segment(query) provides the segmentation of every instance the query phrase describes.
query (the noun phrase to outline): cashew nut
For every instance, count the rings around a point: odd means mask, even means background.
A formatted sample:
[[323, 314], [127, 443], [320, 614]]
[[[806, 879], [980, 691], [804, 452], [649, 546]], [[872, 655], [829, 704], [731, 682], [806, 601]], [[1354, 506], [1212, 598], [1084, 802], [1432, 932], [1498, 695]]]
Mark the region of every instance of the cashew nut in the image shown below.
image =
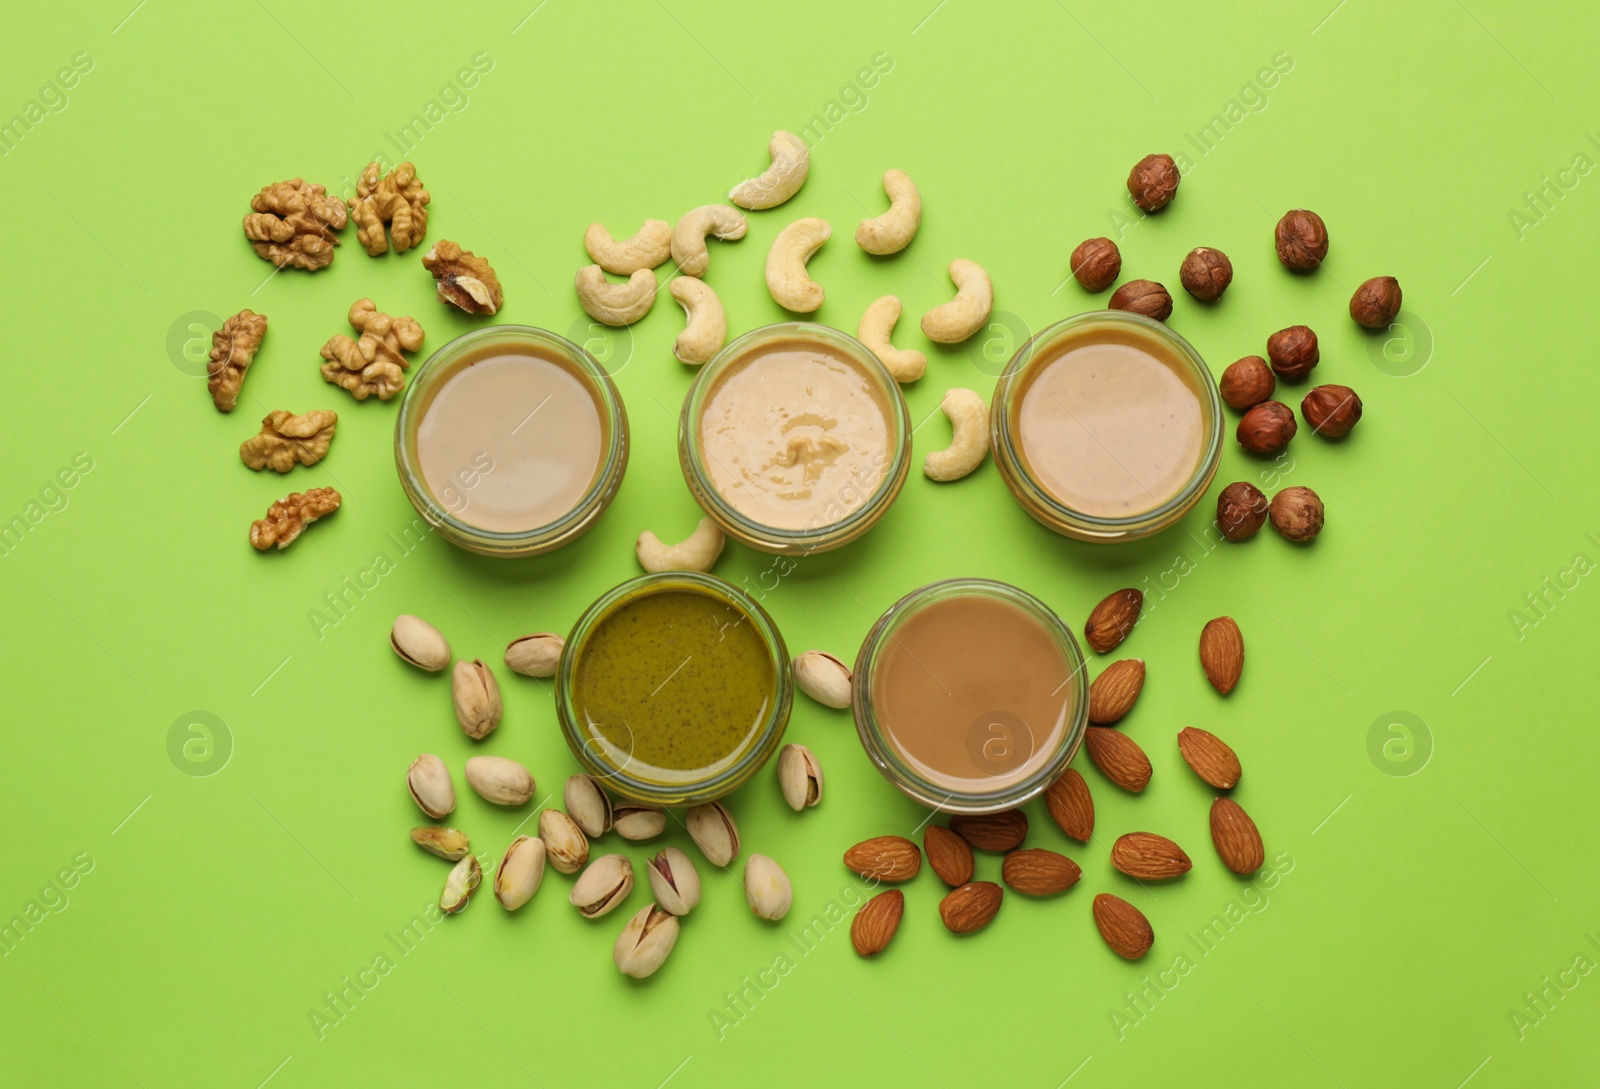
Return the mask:
[[900, 383], [914, 382], [924, 375], [926, 367], [926, 356], [920, 351], [913, 349], [896, 349], [890, 341], [890, 334], [902, 314], [902, 303], [895, 295], [886, 295], [871, 303], [861, 318], [857, 338], [878, 357], [895, 380]]
[[985, 324], [992, 310], [993, 292], [991, 280], [983, 268], [970, 260], [956, 259], [949, 264], [948, 274], [958, 290], [953, 299], [929, 311], [921, 320], [922, 331], [930, 340], [940, 343], [958, 343], [968, 338]]
[[636, 269], [625, 283], [614, 283], [607, 280], [600, 266], [596, 264], [584, 267], [577, 274], [575, 282], [577, 295], [584, 310], [597, 321], [610, 326], [630, 325], [642, 318], [651, 308], [655, 299], [656, 283], [654, 273], [649, 269]]
[[707, 235], [726, 241], [733, 241], [744, 237], [747, 230], [747, 222], [744, 216], [734, 208], [724, 205], [705, 205], [684, 214], [673, 229], [670, 247], [671, 255], [683, 273], [697, 278], [703, 276], [709, 265], [709, 254], [706, 243]]
[[831, 235], [831, 227], [824, 219], [807, 217], [795, 221], [783, 229], [773, 242], [767, 258], [765, 275], [768, 288], [775, 301], [788, 310], [803, 313], [814, 312], [824, 301], [824, 290], [808, 276], [805, 264]]
[[990, 447], [988, 412], [983, 397], [970, 389], [956, 388], [947, 392], [940, 407], [951, 421], [953, 430], [952, 443], [945, 450], [927, 453], [924, 464], [925, 475], [936, 481], [946, 482], [959, 479], [975, 470], [983, 461]]
[[859, 225], [855, 237], [858, 244], [866, 253], [877, 255], [889, 255], [901, 251], [913, 240], [920, 225], [922, 210], [920, 195], [914, 183], [904, 172], [891, 169], [883, 175], [883, 186], [892, 203], [889, 210], [877, 217], [863, 220]]
[[709, 518], [702, 518], [693, 532], [683, 541], [675, 545], [666, 545], [651, 531], [642, 532], [636, 541], [636, 555], [641, 565], [647, 572], [680, 571], [709, 571], [720, 555], [724, 545], [724, 533]]
[[789, 132], [780, 130], [774, 133], [769, 145], [771, 164], [765, 172], [738, 185], [729, 194], [729, 199], [741, 207], [752, 210], [763, 210], [782, 204], [793, 196], [805, 182], [809, 167], [809, 153], [803, 140]]
[[670, 255], [672, 227], [664, 221], [651, 219], [645, 221], [638, 232], [630, 238], [615, 241], [607, 228], [598, 222], [591, 224], [584, 234], [584, 245], [591, 259], [607, 272], [627, 276], [641, 269], [652, 269], [664, 263]]
[[710, 360], [722, 346], [726, 339], [727, 327], [724, 307], [713, 289], [702, 281], [694, 278], [680, 276], [671, 280], [667, 286], [671, 294], [683, 308], [687, 317], [686, 328], [676, 339], [673, 349], [674, 356], [681, 362], [692, 365], [702, 364]]

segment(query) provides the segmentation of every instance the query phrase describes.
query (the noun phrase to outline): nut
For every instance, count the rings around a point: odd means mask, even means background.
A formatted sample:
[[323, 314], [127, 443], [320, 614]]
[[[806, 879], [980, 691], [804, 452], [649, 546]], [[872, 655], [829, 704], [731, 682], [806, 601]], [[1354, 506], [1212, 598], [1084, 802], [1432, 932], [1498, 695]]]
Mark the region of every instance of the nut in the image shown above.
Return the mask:
[[964, 838], [947, 828], [930, 822], [925, 828], [923, 848], [929, 864], [941, 881], [953, 888], [970, 882], [975, 872], [975, 861], [972, 848]]
[[382, 401], [390, 399], [403, 388], [403, 369], [410, 365], [404, 353], [418, 351], [425, 337], [423, 328], [410, 316], [395, 318], [378, 311], [370, 298], [363, 298], [354, 303], [348, 313], [348, 321], [359, 332], [356, 341], [342, 334], [329, 338], [319, 353], [326, 361], [320, 369], [326, 381], [344, 388], [361, 401], [375, 393]]
[[569, 894], [569, 900], [585, 918], [595, 918], [605, 915], [623, 902], [631, 892], [634, 884], [634, 876], [631, 862], [624, 854], [609, 854], [596, 859], [586, 867], [573, 884]]
[[358, 227], [357, 238], [371, 257], [387, 253], [391, 239], [396, 254], [418, 246], [426, 233], [430, 195], [418, 180], [413, 163], [403, 162], [380, 179], [380, 164], [375, 160], [365, 168], [357, 184], [357, 199], [350, 204], [349, 215]]
[[470, 661], [458, 660], [454, 667], [452, 681], [452, 701], [456, 715], [464, 733], [473, 740], [481, 740], [494, 730], [501, 721], [503, 710], [498, 684], [489, 668], [479, 659]]
[[1164, 154], [1151, 154], [1140, 160], [1131, 171], [1127, 180], [1127, 187], [1136, 205], [1146, 213], [1158, 212], [1173, 199], [1181, 180], [1181, 176], [1172, 156]]
[[209, 391], [218, 410], [227, 413], [235, 407], [245, 374], [261, 344], [267, 329], [268, 319], [247, 309], [227, 319], [221, 328], [213, 334], [207, 367]]
[[823, 778], [819, 763], [813, 753], [804, 746], [790, 743], [785, 745], [779, 753], [778, 766], [778, 778], [783, 796], [789, 807], [797, 812], [820, 803], [823, 786]]
[[766, 284], [773, 299], [781, 306], [793, 312], [810, 313], [821, 307], [825, 296], [824, 289], [808, 276], [806, 265], [808, 261], [831, 235], [831, 226], [822, 218], [808, 217], [794, 221], [780, 231], [770, 247], [765, 268]]
[[1115, 953], [1127, 960], [1138, 960], [1152, 947], [1154, 937], [1149, 922], [1139, 910], [1125, 900], [1110, 894], [1103, 893], [1096, 896], [1093, 903], [1093, 914], [1102, 938]]
[[1205, 247], [1198, 247], [1187, 255], [1180, 268], [1180, 283], [1193, 297], [1202, 302], [1211, 303], [1219, 300], [1233, 278], [1233, 269], [1230, 261], [1222, 251]]
[[420, 810], [431, 819], [440, 820], [454, 810], [456, 802], [453, 786], [446, 766], [440, 758], [431, 754], [422, 754], [413, 761], [408, 770], [407, 779], [408, 790]]
[[966, 934], [976, 932], [988, 924], [998, 912], [1003, 898], [1003, 888], [994, 882], [980, 881], [966, 884], [949, 892], [939, 903], [940, 916], [947, 929], [956, 934]]
[[252, 523], [249, 536], [251, 545], [262, 552], [275, 546], [280, 550], [289, 546], [312, 523], [338, 509], [342, 498], [334, 488], [320, 487], [308, 489], [305, 493], [293, 493], [273, 503], [265, 517]]
[[535, 790], [535, 779], [522, 764], [508, 758], [488, 754], [470, 757], [465, 764], [465, 775], [468, 782], [479, 795], [489, 802], [504, 806], [518, 806], [530, 800]]
[[456, 242], [440, 239], [421, 260], [437, 282], [437, 292], [440, 299], [470, 314], [495, 314], [503, 304], [503, 292], [496, 274], [487, 260], [461, 248]]
[[889, 944], [897, 930], [904, 912], [904, 895], [901, 890], [892, 889], [880, 893], [869, 899], [852, 920], [850, 933], [853, 947], [859, 956], [869, 958], [881, 953]]
[[809, 170], [809, 153], [805, 143], [801, 138], [787, 131], [775, 131], [768, 146], [771, 161], [769, 167], [761, 174], [734, 187], [728, 194], [733, 203], [750, 210], [764, 210], [780, 205], [792, 197], [804, 184]]
[[1129, 713], [1141, 693], [1146, 673], [1145, 663], [1140, 659], [1124, 659], [1113, 663], [1106, 667], [1090, 686], [1088, 717], [1090, 722], [1099, 725], [1108, 725], [1119, 721]]
[[640, 320], [652, 307], [656, 297], [657, 283], [653, 272], [648, 269], [636, 270], [625, 283], [614, 283], [608, 280], [599, 265], [591, 264], [580, 269], [575, 278], [575, 289], [581, 306], [589, 316], [605, 325], [617, 327], [630, 325]]
[[1281, 490], [1272, 499], [1269, 508], [1269, 516], [1273, 526], [1283, 537], [1296, 542], [1310, 542], [1321, 532], [1324, 521], [1324, 506], [1316, 493], [1308, 487], [1296, 486]]
[[564, 786], [563, 797], [567, 813], [586, 835], [591, 839], [600, 837], [613, 827], [613, 807], [608, 795], [593, 776], [580, 773], [569, 777]]
[[494, 895], [506, 910], [515, 911], [528, 902], [539, 888], [545, 870], [546, 850], [544, 842], [534, 836], [520, 835], [515, 837], [501, 860], [494, 883]]
[[651, 219], [646, 221], [632, 237], [616, 241], [605, 227], [597, 222], [590, 225], [584, 234], [584, 246], [592, 261], [609, 273], [630, 277], [634, 272], [656, 268], [669, 258], [672, 226], [664, 221]]
[[482, 868], [476, 857], [468, 855], [457, 862], [448, 875], [440, 900], [440, 908], [447, 914], [457, 913], [466, 907], [473, 893], [482, 881]]
[[1135, 279], [1122, 284], [1112, 295], [1107, 305], [1112, 309], [1129, 311], [1163, 323], [1171, 316], [1173, 305], [1170, 295], [1161, 283], [1143, 279]]
[[1087, 292], [1096, 293], [1103, 291], [1115, 281], [1121, 270], [1122, 262], [1120, 251], [1114, 242], [1106, 237], [1095, 237], [1083, 241], [1073, 251], [1070, 260], [1072, 274]]
[[792, 903], [793, 893], [791, 883], [782, 868], [770, 857], [759, 854], [752, 854], [747, 861], [744, 873], [744, 885], [748, 904], [753, 912], [762, 919], [772, 921], [780, 920], [787, 914]]
[[672, 279], [668, 285], [669, 292], [685, 311], [687, 325], [674, 341], [673, 356], [681, 362], [690, 365], [700, 365], [710, 360], [725, 343], [727, 332], [727, 322], [723, 305], [713, 289], [698, 278], [680, 276]]
[[993, 308], [993, 287], [989, 276], [983, 268], [971, 260], [955, 259], [948, 265], [948, 275], [957, 288], [957, 293], [953, 299], [927, 312], [921, 320], [921, 328], [925, 336], [938, 343], [957, 343], [965, 340], [985, 325]]
[[634, 802], [622, 802], [615, 805], [613, 811], [613, 828], [621, 838], [632, 841], [641, 841], [653, 838], [665, 831], [667, 819], [665, 811], [657, 807]]
[[577, 872], [587, 862], [589, 855], [589, 844], [581, 829], [566, 813], [556, 809], [546, 809], [539, 815], [538, 826], [539, 838], [544, 842], [549, 862], [559, 873], [570, 874]]
[[951, 817], [950, 828], [976, 850], [1007, 852], [1019, 847], [1026, 838], [1028, 830], [1027, 816], [1022, 810], [1014, 809], [984, 814], [958, 814]]
[[1244, 645], [1239, 627], [1231, 617], [1224, 616], [1209, 621], [1203, 628], [1199, 643], [1199, 657], [1208, 681], [1222, 695], [1227, 696], [1239, 682], [1244, 662]]
[[438, 857], [452, 861], [460, 860], [470, 852], [470, 843], [466, 834], [456, 829], [433, 826], [420, 826], [411, 829], [410, 836], [414, 843]]
[[928, 453], [924, 462], [924, 474], [934, 481], [947, 482], [959, 479], [971, 473], [985, 460], [990, 446], [989, 415], [987, 407], [981, 395], [970, 389], [956, 388], [948, 391], [941, 402], [941, 408], [952, 424], [952, 441], [946, 449]]
[[1397, 280], [1389, 275], [1367, 279], [1353, 293], [1349, 306], [1350, 316], [1359, 324], [1370, 329], [1389, 329], [1401, 310], [1403, 293]]
[[1109, 653], [1125, 640], [1138, 622], [1144, 597], [1137, 589], [1127, 588], [1115, 591], [1106, 597], [1091, 611], [1084, 628], [1086, 641], [1092, 649], [1099, 653]]
[[1293, 411], [1279, 401], [1265, 401], [1249, 409], [1240, 420], [1236, 429], [1236, 438], [1240, 445], [1249, 452], [1263, 455], [1276, 453], [1286, 447], [1298, 430]]
[[679, 932], [679, 924], [676, 916], [665, 911], [653, 903], [645, 906], [629, 920], [615, 943], [613, 951], [614, 962], [621, 973], [634, 978], [645, 978], [657, 971], [675, 945]]
[[240, 445], [240, 455], [245, 464], [254, 470], [269, 468], [278, 473], [287, 473], [297, 464], [308, 466], [314, 465], [326, 455], [336, 430], [337, 414], [331, 411], [318, 410], [296, 415], [284, 410], [276, 410], [263, 419], [261, 432]]
[[1362, 416], [1362, 402], [1358, 395], [1347, 386], [1329, 384], [1315, 387], [1301, 401], [1301, 411], [1307, 423], [1311, 425], [1314, 433], [1335, 439], [1342, 438], [1350, 432]]
[[1151, 777], [1152, 769], [1147, 756], [1133, 740], [1119, 730], [1103, 727], [1091, 726], [1085, 732], [1085, 745], [1093, 762], [1109, 780], [1122, 789], [1137, 793], [1143, 790]]
[[1314, 332], [1307, 326], [1297, 325], [1280, 330], [1269, 337], [1267, 348], [1271, 368], [1279, 377], [1289, 380], [1301, 379], [1317, 366], [1320, 356], [1317, 338]]
[[702, 278], [709, 266], [709, 253], [706, 243], [707, 235], [726, 241], [737, 241], [747, 233], [747, 220], [737, 209], [723, 205], [706, 205], [691, 210], [681, 217], [673, 229], [670, 246], [671, 255], [683, 274]]
[[1217, 508], [1217, 522], [1220, 532], [1230, 541], [1242, 541], [1254, 536], [1267, 519], [1268, 503], [1266, 496], [1250, 482], [1240, 481], [1229, 485], [1219, 493]]
[[842, 709], [850, 706], [852, 697], [852, 677], [850, 669], [836, 656], [817, 650], [808, 650], [792, 660], [795, 679], [799, 688], [815, 701], [830, 708]]
[[1264, 864], [1264, 848], [1258, 828], [1243, 808], [1230, 798], [1223, 797], [1214, 800], [1210, 813], [1210, 826], [1214, 847], [1226, 866], [1237, 875], [1250, 876]]
[[894, 254], [906, 248], [914, 238], [919, 228], [922, 214], [922, 204], [919, 192], [907, 173], [891, 168], [883, 174], [882, 185], [891, 202], [890, 208], [879, 216], [862, 220], [855, 234], [856, 243], [867, 253], [880, 256]]
[[348, 210], [342, 198], [327, 195], [325, 187], [295, 178], [264, 187], [251, 201], [253, 213], [244, 217], [243, 229], [257, 255], [280, 268], [288, 266], [314, 271], [326, 267], [333, 260], [333, 247], [339, 244], [335, 232], [342, 230], [348, 222]]
[[1280, 219], [1275, 228], [1275, 244], [1280, 261], [1289, 269], [1295, 271], [1310, 271], [1319, 266], [1326, 257], [1330, 245], [1327, 230], [1322, 218], [1309, 210], [1290, 210]]
[[677, 916], [687, 915], [701, 900], [701, 883], [696, 869], [686, 853], [675, 847], [667, 847], [646, 863], [650, 884], [657, 901], [663, 909]]
[[1244, 411], [1271, 398], [1275, 391], [1276, 380], [1271, 368], [1261, 356], [1248, 356], [1235, 361], [1225, 369], [1219, 383], [1220, 392], [1224, 402], [1237, 411]]
[[444, 636], [434, 627], [418, 617], [403, 613], [395, 619], [391, 631], [390, 646], [401, 659], [412, 665], [429, 672], [439, 672], [449, 665], [451, 658], [450, 647]]
[[1002, 864], [1002, 878], [1006, 885], [1020, 893], [1036, 896], [1054, 895], [1066, 891], [1081, 878], [1081, 868], [1069, 858], [1056, 852], [1035, 848], [1014, 851], [1007, 855]]
[[891, 343], [890, 336], [902, 313], [902, 304], [897, 296], [887, 295], [879, 298], [869, 305], [861, 319], [858, 330], [858, 338], [884, 365], [896, 382], [902, 384], [917, 381], [926, 371], [926, 355], [917, 349], [898, 349]]
[[1241, 765], [1235, 752], [1219, 738], [1207, 731], [1193, 727], [1185, 727], [1178, 733], [1178, 742], [1181, 755], [1190, 768], [1206, 783], [1219, 790], [1231, 790], [1241, 778]]
[[526, 635], [513, 640], [507, 647], [504, 657], [505, 665], [515, 672], [530, 677], [541, 678], [553, 676], [557, 672], [564, 647], [564, 639], [558, 634], [545, 632]]
[[737, 826], [727, 808], [721, 802], [712, 802], [689, 808], [685, 814], [685, 825], [691, 837], [711, 864], [724, 869], [738, 857], [740, 844]]
[[1112, 864], [1119, 871], [1138, 880], [1163, 880], [1182, 876], [1192, 868], [1191, 860], [1175, 842], [1159, 835], [1147, 832], [1134, 832], [1123, 835], [1115, 841], [1110, 854]]
[[914, 878], [921, 869], [922, 855], [916, 844], [908, 839], [898, 836], [879, 836], [853, 846], [844, 854], [844, 864], [852, 871], [869, 880], [898, 883]]
[[687, 538], [675, 545], [666, 545], [651, 531], [642, 532], [636, 542], [636, 555], [640, 564], [647, 572], [680, 571], [709, 571], [719, 557], [724, 547], [725, 537], [721, 529], [710, 518], [701, 518], [695, 529]]
[[1066, 835], [1081, 842], [1088, 842], [1093, 834], [1095, 815], [1092, 797], [1085, 781], [1076, 769], [1068, 768], [1047, 790], [1044, 796], [1047, 810], [1052, 818]]

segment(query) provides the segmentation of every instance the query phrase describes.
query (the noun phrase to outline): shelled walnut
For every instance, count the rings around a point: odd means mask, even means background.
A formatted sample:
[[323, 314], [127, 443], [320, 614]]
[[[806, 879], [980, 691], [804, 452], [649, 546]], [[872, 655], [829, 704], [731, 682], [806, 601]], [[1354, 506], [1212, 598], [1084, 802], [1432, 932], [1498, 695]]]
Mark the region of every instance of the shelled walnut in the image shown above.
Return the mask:
[[494, 314], [503, 304], [503, 294], [498, 278], [487, 260], [464, 250], [455, 242], [440, 239], [421, 260], [438, 283], [438, 294], [441, 299], [471, 314]]
[[290, 544], [313, 522], [337, 509], [341, 502], [341, 495], [331, 487], [310, 488], [304, 493], [293, 493], [272, 504], [265, 518], [253, 522], [250, 531], [250, 543], [258, 550], [267, 550], [275, 546], [281, 550]]
[[278, 267], [291, 266], [313, 271], [326, 267], [333, 260], [333, 247], [339, 243], [335, 234], [348, 224], [348, 209], [340, 197], [327, 195], [326, 188], [295, 178], [264, 187], [251, 201], [252, 213], [244, 217], [243, 228], [256, 253]]
[[245, 374], [262, 342], [267, 328], [267, 318], [246, 309], [229, 318], [214, 335], [207, 366], [209, 391], [218, 410], [228, 413], [235, 407]]
[[370, 256], [379, 256], [387, 252], [391, 241], [397, 254], [418, 246], [426, 233], [430, 195], [417, 178], [415, 168], [411, 162], [403, 162], [386, 176], [380, 177], [380, 164], [375, 160], [365, 168], [357, 184], [357, 198], [350, 204], [350, 216], [358, 227], [357, 238]]
[[410, 316], [396, 318], [377, 311], [373, 300], [363, 297], [351, 307], [347, 320], [360, 334], [356, 341], [342, 334], [330, 338], [319, 353], [327, 362], [321, 365], [321, 372], [326, 380], [347, 390], [361, 401], [374, 394], [382, 400], [389, 400], [404, 387], [403, 369], [410, 365], [402, 352], [415, 352], [423, 342], [425, 334], [419, 323]]
[[279, 473], [287, 473], [297, 464], [308, 466], [315, 464], [326, 455], [335, 433], [338, 415], [325, 409], [295, 415], [285, 410], [276, 410], [263, 419], [261, 432], [241, 444], [240, 455], [246, 465], [257, 471], [267, 468]]

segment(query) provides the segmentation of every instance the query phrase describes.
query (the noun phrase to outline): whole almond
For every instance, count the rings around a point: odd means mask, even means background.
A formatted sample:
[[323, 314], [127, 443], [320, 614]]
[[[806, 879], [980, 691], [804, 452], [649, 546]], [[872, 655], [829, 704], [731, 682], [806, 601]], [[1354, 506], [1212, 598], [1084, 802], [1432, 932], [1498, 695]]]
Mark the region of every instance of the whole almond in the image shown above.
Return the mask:
[[1104, 654], [1114, 649], [1126, 639], [1137, 622], [1142, 607], [1143, 595], [1137, 589], [1126, 588], [1114, 592], [1106, 597], [1091, 611], [1084, 629], [1086, 641], [1094, 651]]
[[1251, 875], [1264, 864], [1264, 846], [1258, 829], [1245, 810], [1230, 798], [1215, 799], [1210, 812], [1210, 825], [1213, 842], [1218, 855], [1233, 873], [1243, 876]]
[[924, 834], [924, 849], [930, 866], [941, 880], [952, 888], [961, 886], [972, 879], [975, 868], [975, 862], [971, 847], [965, 839], [945, 827], [930, 823], [926, 826]]
[[908, 839], [897, 836], [880, 836], [855, 845], [844, 854], [844, 865], [864, 878], [888, 882], [902, 882], [914, 878], [920, 870], [922, 857], [917, 845]]
[[1093, 913], [1097, 927], [1108, 946], [1123, 959], [1135, 960], [1143, 956], [1153, 944], [1153, 931], [1148, 921], [1140, 911], [1128, 902], [1114, 895], [1102, 893], [1096, 896], [1093, 903]]
[[1241, 775], [1241, 765], [1235, 752], [1225, 743], [1209, 732], [1195, 727], [1186, 727], [1177, 734], [1180, 753], [1187, 764], [1204, 781], [1218, 790], [1228, 790], [1236, 785]]
[[1139, 659], [1125, 659], [1112, 663], [1090, 685], [1088, 720], [1098, 725], [1108, 725], [1118, 722], [1130, 712], [1140, 693], [1145, 679], [1145, 663]]
[[1208, 622], [1203, 629], [1199, 645], [1200, 661], [1209, 682], [1224, 697], [1231, 692], [1241, 677], [1244, 658], [1244, 645], [1239, 627], [1231, 617], [1219, 617]]
[[1111, 849], [1111, 860], [1114, 867], [1124, 874], [1139, 880], [1162, 880], [1180, 877], [1192, 868], [1192, 862], [1183, 850], [1173, 841], [1157, 834], [1146, 832], [1132, 832], [1119, 837]]
[[1121, 731], [1103, 727], [1089, 727], [1085, 733], [1085, 744], [1094, 763], [1113, 783], [1131, 792], [1140, 792], [1145, 788], [1152, 774], [1150, 762], [1141, 748]]
[[1007, 810], [999, 812], [984, 814], [962, 814], [951, 817], [950, 828], [975, 849], [998, 852], [1008, 852], [1018, 847], [1026, 840], [1028, 825], [1026, 814], [1019, 810]]
[[939, 905], [939, 912], [944, 924], [952, 933], [961, 934], [971, 933], [981, 929], [991, 921], [999, 910], [1003, 896], [1003, 888], [994, 882], [979, 881], [969, 883], [953, 890], [942, 899]]
[[859, 956], [872, 957], [883, 951], [896, 933], [904, 912], [904, 895], [899, 889], [891, 889], [878, 894], [867, 901], [852, 921], [850, 931], [852, 944]]
[[1081, 868], [1069, 858], [1056, 852], [1038, 848], [1016, 850], [1007, 855], [1002, 864], [1002, 876], [1005, 883], [1015, 891], [1029, 895], [1040, 896], [1057, 894], [1073, 886], [1081, 876]]
[[1047, 809], [1052, 818], [1066, 835], [1081, 842], [1088, 842], [1092, 835], [1095, 819], [1093, 800], [1086, 783], [1080, 773], [1069, 767], [1047, 790], [1044, 797]]

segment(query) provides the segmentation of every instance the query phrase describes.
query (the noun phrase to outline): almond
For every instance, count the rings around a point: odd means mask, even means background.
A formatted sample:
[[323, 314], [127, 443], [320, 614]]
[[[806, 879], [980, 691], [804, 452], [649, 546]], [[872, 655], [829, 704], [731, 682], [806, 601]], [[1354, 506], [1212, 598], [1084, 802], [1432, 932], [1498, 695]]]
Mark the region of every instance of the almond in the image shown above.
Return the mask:
[[1117, 722], [1130, 712], [1140, 693], [1145, 679], [1145, 663], [1139, 659], [1123, 659], [1109, 665], [1090, 686], [1088, 720], [1098, 725], [1107, 725]]
[[1114, 895], [1102, 893], [1096, 896], [1093, 903], [1094, 918], [1101, 935], [1111, 949], [1124, 959], [1135, 960], [1144, 955], [1153, 943], [1153, 932], [1148, 921], [1140, 911], [1128, 902]]
[[1077, 882], [1081, 875], [1081, 868], [1067, 856], [1045, 849], [1034, 848], [1014, 851], [1006, 856], [1002, 865], [1002, 876], [1005, 883], [1017, 892], [1037, 896], [1052, 895], [1065, 891]]
[[891, 889], [872, 897], [862, 908], [852, 920], [850, 932], [852, 944], [861, 957], [872, 957], [884, 950], [898, 929], [904, 911], [904, 895], [899, 889]]
[[1230, 747], [1208, 731], [1193, 727], [1186, 727], [1178, 733], [1179, 748], [1183, 759], [1202, 780], [1216, 789], [1227, 790], [1236, 785], [1241, 775], [1241, 767], [1238, 757]]
[[947, 828], [930, 823], [925, 829], [924, 848], [929, 865], [943, 882], [953, 888], [967, 883], [973, 878], [975, 862], [972, 850], [967, 841]]
[[844, 854], [844, 863], [848, 868], [867, 879], [890, 882], [908, 881], [920, 871], [922, 858], [920, 850], [914, 842], [900, 836], [880, 836], [855, 845]]
[[1129, 588], [1116, 591], [1106, 597], [1091, 611], [1084, 629], [1086, 642], [1097, 653], [1108, 653], [1124, 641], [1137, 623], [1142, 606], [1143, 596], [1139, 590]]
[[1081, 842], [1088, 842], [1092, 835], [1095, 817], [1092, 797], [1082, 776], [1074, 769], [1068, 768], [1045, 793], [1045, 802], [1050, 815], [1066, 835]]
[[1244, 645], [1239, 627], [1231, 617], [1219, 617], [1206, 624], [1200, 637], [1199, 650], [1200, 661], [1209, 682], [1222, 695], [1228, 695], [1237, 684], [1241, 676], [1244, 659]]
[[992, 882], [981, 881], [965, 884], [947, 894], [940, 903], [939, 911], [946, 928], [957, 934], [965, 934], [977, 931], [989, 923], [998, 912], [1003, 896], [1002, 886]]
[[1132, 832], [1119, 837], [1112, 847], [1111, 860], [1114, 867], [1128, 876], [1141, 880], [1162, 880], [1182, 876], [1192, 868], [1191, 860], [1176, 843], [1165, 837], [1150, 832]]
[[1140, 792], [1145, 788], [1152, 774], [1150, 762], [1141, 748], [1125, 734], [1117, 730], [1101, 727], [1089, 727], [1085, 733], [1085, 744], [1094, 763], [1113, 783], [1131, 792]]
[[1027, 816], [1019, 810], [1008, 810], [995, 813], [953, 816], [950, 828], [975, 849], [1005, 853], [1020, 846], [1026, 838], [1028, 827]]
[[1242, 876], [1251, 875], [1264, 864], [1264, 846], [1258, 829], [1245, 810], [1230, 798], [1219, 798], [1214, 801], [1210, 813], [1210, 825], [1213, 842], [1218, 855], [1231, 871]]

